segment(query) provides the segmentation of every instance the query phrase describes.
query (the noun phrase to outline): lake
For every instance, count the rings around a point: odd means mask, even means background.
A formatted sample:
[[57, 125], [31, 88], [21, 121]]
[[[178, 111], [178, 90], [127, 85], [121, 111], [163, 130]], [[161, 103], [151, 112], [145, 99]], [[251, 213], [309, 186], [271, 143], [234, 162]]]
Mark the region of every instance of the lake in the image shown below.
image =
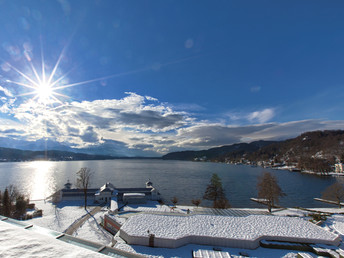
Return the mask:
[[[2, 192], [8, 184], [14, 184], [23, 192], [29, 195], [32, 200], [48, 197], [55, 191], [63, 187], [67, 180], [74, 184], [76, 180], [76, 172], [83, 167], [89, 167], [94, 173], [90, 187], [99, 187], [108, 181], [119, 187], [144, 187], [147, 180], [151, 180], [167, 202], [175, 196], [179, 199], [178, 204], [191, 204], [192, 199], [201, 198], [211, 177], [212, 173], [217, 173], [220, 177], [230, 203], [233, 207], [263, 207], [259, 204], [250, 201], [249, 197], [257, 197], [256, 185], [258, 176], [264, 171], [269, 171], [277, 177], [279, 184], [287, 196], [280, 199], [281, 206], [296, 207], [328, 207], [328, 205], [313, 200], [314, 197], [320, 197], [323, 189], [337, 181], [344, 183], [344, 177], [322, 177], [309, 174], [304, 174], [282, 170], [276, 170], [240, 165], [204, 162], [175, 161], [138, 159], [118, 159], [120, 160], [90, 161], [45, 161], [0, 163], [0, 188]], [[210, 205], [210, 202], [203, 200], [201, 205]]]

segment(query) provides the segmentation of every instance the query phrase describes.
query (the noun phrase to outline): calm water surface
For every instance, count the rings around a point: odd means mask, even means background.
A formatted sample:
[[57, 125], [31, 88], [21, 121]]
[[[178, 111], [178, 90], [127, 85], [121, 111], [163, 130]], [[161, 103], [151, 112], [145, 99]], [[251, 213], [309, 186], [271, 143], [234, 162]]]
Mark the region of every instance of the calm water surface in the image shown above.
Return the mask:
[[[109, 160], [105, 161], [77, 161], [59, 162], [43, 161], [12, 163], [0, 163], [0, 189], [3, 190], [8, 184], [13, 184], [29, 195], [32, 200], [45, 198], [52, 194], [56, 189], [61, 189], [68, 179], [72, 183], [76, 183], [76, 172], [82, 167], [89, 167], [94, 173], [90, 187], [99, 187], [108, 181], [119, 187], [143, 187], [148, 179], [152, 181], [154, 186], [159, 190], [165, 200], [169, 201], [175, 195], [179, 200], [179, 204], [191, 204], [191, 199], [201, 198], [211, 177], [212, 173], [216, 173], [221, 177], [228, 199], [233, 207], [263, 207], [249, 200], [250, 197], [257, 197], [256, 185], [258, 176], [266, 169], [241, 165], [232, 165], [216, 163], [211, 163], [180, 161], [148, 160]], [[276, 176], [281, 187], [287, 195], [281, 199], [280, 204], [289, 207], [299, 206], [304, 207], [327, 207], [327, 205], [313, 200], [314, 197], [320, 197], [323, 190], [336, 181], [344, 182], [344, 178], [323, 177], [280, 170], [268, 170]], [[203, 200], [202, 205], [210, 205], [208, 201]]]

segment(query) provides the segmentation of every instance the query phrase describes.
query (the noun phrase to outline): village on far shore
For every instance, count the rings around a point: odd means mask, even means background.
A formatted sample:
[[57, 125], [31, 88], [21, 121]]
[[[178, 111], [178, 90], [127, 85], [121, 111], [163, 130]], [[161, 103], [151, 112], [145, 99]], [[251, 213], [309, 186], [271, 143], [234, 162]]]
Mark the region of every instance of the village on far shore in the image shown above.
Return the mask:
[[[42, 227], [57, 239], [91, 249], [100, 253], [122, 257], [240, 257], [244, 256], [253, 257], [315, 257], [321, 255], [336, 257], [344, 257], [344, 247], [342, 240], [344, 233], [344, 209], [338, 208], [299, 209], [293, 208], [274, 208], [270, 214], [266, 209], [242, 209], [238, 208], [222, 209], [193, 206], [182, 206], [163, 203], [160, 193], [154, 186], [149, 179], [143, 187], [125, 188], [119, 188], [108, 182], [99, 188], [87, 188], [87, 208], [82, 207], [85, 198], [84, 189], [74, 188], [69, 181], [49, 199], [36, 203], [36, 208], [42, 209], [41, 215], [25, 222], [26, 228], [42, 233], [42, 230], [33, 229]], [[6, 222], [17, 223], [10, 219], [2, 219], [2, 223]]]
[[[338, 160], [337, 159], [337, 163], [332, 166], [331, 167], [331, 171], [314, 171], [303, 169], [298, 168], [298, 163], [294, 162], [275, 162], [274, 160], [264, 161], [251, 161], [243, 158], [238, 161], [234, 161], [229, 159], [225, 159], [224, 163], [228, 164], [239, 165], [245, 165], [255, 167], [259, 166], [264, 168], [268, 168], [280, 170], [287, 170], [293, 172], [297, 172], [313, 174], [323, 176], [344, 176], [344, 164]], [[193, 159], [193, 161], [198, 162], [205, 162], [209, 161], [214, 162], [220, 162], [216, 160], [209, 160], [206, 155], [201, 157], [197, 157]]]

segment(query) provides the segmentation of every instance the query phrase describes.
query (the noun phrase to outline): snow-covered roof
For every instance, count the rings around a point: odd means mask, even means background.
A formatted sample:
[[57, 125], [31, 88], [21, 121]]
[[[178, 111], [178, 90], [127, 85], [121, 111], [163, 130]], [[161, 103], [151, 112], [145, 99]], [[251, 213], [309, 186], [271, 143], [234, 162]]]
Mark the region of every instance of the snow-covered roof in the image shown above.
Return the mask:
[[114, 185], [108, 182], [107, 183], [103, 185], [100, 189], [100, 192], [108, 191], [111, 192], [115, 189]]
[[[162, 242], [170, 241], [171, 247], [177, 247], [180, 243], [185, 244], [192, 242], [197, 244], [201, 238], [206, 239], [211, 242], [216, 242], [212, 238], [218, 239], [220, 245], [235, 247], [242, 247], [239, 240], [251, 242], [247, 248], [256, 248], [259, 244], [259, 240], [264, 239], [285, 241], [334, 244], [338, 245], [339, 241], [339, 237], [309, 222], [299, 218], [295, 218], [261, 215], [253, 215], [245, 217], [218, 216], [204, 215], [182, 216], [174, 216], [143, 214], [132, 216], [128, 221], [121, 229], [121, 236], [130, 238], [129, 244], [134, 244], [135, 238], [148, 237], [147, 232], [148, 231], [155, 235], [155, 239], [162, 239]], [[175, 239], [176, 245], [171, 244]], [[195, 236], [191, 241], [190, 236]]]
[[145, 197], [145, 194], [143, 193], [125, 193], [124, 192], [123, 197], [130, 197], [128, 198], [135, 197], [133, 198], [137, 197], [141, 197], [139, 198]]
[[1, 241], [0, 250], [0, 256], [3, 257], [61, 257], [65, 256], [74, 257], [106, 257], [106, 256], [84, 248], [69, 244], [51, 237], [23, 229], [5, 222], [0, 221], [0, 243]]

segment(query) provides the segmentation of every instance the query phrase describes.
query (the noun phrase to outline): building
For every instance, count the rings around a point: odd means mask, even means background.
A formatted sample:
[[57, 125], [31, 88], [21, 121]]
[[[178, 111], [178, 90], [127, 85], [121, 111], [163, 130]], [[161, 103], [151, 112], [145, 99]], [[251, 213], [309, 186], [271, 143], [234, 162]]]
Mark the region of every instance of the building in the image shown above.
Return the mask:
[[340, 236], [330, 232], [312, 223], [301, 218], [296, 218], [265, 215], [251, 215], [243, 217], [231, 216], [205, 215], [198, 215], [182, 216], [178, 215], [138, 214], [129, 218], [119, 230], [119, 236], [123, 239], [130, 245], [152, 246], [162, 248], [178, 248], [182, 246], [190, 244], [220, 246], [234, 248], [255, 249], [259, 247], [262, 240], [307, 244], [318, 244], [338, 246], [341, 241]]
[[[137, 203], [145, 203], [149, 200], [153, 200], [156, 201], [160, 200], [160, 195], [158, 191], [153, 186], [151, 181], [146, 182], [146, 187], [138, 188], [117, 188], [112, 184], [108, 182], [99, 188], [93, 188], [87, 189], [87, 200], [92, 201], [96, 203], [110, 203], [112, 198], [116, 197], [117, 202], [128, 203], [134, 204]], [[68, 181], [64, 186], [64, 188], [55, 193], [52, 197], [54, 202], [84, 200], [84, 193], [83, 189], [77, 188], [71, 188], [72, 184]]]

